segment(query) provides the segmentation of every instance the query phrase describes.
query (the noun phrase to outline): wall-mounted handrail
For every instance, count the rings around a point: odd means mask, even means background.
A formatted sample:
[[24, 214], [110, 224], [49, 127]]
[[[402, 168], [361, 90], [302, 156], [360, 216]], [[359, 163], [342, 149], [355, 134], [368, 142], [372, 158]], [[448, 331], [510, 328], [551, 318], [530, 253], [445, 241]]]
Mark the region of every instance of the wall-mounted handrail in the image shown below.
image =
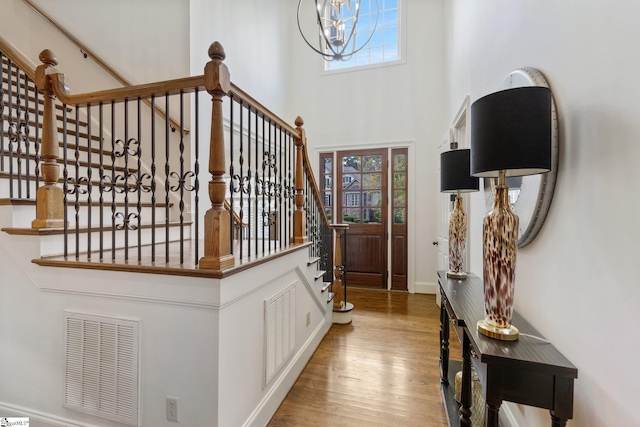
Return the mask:
[[[26, 4], [51, 25], [59, 31], [78, 47], [85, 56], [86, 57], [90, 57], [95, 62], [117, 81], [125, 87], [130, 87], [134, 85], [115, 70], [78, 39], [74, 36], [60, 24], [49, 16], [41, 9], [30, 0], [22, 0]], [[155, 107], [155, 112], [163, 119], [169, 121], [173, 130], [179, 129], [180, 127], [179, 123], [171, 117], [167, 117], [166, 111], [157, 105]], [[145, 99], [143, 102], [151, 108], [152, 108], [151, 102]], [[183, 128], [183, 132], [186, 134], [190, 133], [188, 128]]]
[[15, 63], [31, 80], [35, 80], [35, 74], [36, 64], [35, 64], [23, 54], [12, 44], [6, 40], [0, 35], [0, 52], [1, 52]]

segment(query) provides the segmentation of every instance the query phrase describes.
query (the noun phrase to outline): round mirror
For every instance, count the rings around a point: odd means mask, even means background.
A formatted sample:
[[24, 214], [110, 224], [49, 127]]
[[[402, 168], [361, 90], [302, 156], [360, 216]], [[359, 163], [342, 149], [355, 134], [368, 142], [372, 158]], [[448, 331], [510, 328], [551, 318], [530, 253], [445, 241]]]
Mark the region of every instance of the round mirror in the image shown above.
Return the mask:
[[[547, 215], [553, 195], [557, 174], [559, 145], [558, 134], [558, 124], [555, 103], [552, 95], [552, 132], [551, 169], [547, 174], [532, 175], [517, 177], [507, 177], [506, 182], [509, 188], [509, 198], [512, 210], [519, 218], [519, 232], [518, 247], [522, 248], [531, 242], [537, 235]], [[536, 69], [527, 67], [515, 70], [509, 74], [500, 87], [500, 90], [528, 86], [540, 86], [549, 87], [545, 77]], [[487, 213], [493, 209], [493, 190], [496, 182], [495, 178], [484, 178], [484, 192]]]

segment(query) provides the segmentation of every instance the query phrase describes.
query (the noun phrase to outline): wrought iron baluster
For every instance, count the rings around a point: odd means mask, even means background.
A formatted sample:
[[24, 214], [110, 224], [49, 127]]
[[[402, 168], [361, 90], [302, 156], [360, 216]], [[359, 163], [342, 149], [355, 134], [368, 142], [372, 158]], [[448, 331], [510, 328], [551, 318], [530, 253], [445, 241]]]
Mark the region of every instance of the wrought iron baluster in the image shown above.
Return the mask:
[[111, 210], [111, 215], [112, 229], [111, 233], [112, 237], [112, 242], [111, 246], [112, 250], [112, 260], [115, 260], [116, 254], [116, 201], [117, 185], [116, 162], [117, 157], [116, 154], [116, 146], [115, 123], [116, 119], [115, 108], [115, 103], [113, 100], [111, 103], [111, 157], [112, 161], [110, 186], [112, 195]]
[[[195, 259], [195, 265], [198, 266], [199, 256], [199, 242], [198, 244], [199, 236], [199, 120], [195, 120], [195, 148], [194, 175], [195, 173], [194, 182], [194, 186], [195, 194], [194, 198], [195, 210], [195, 236], [192, 236], [192, 241], [194, 245]], [[194, 101], [195, 117], [199, 117], [199, 92], [197, 87], [193, 96], [195, 97]]]
[[[98, 171], [99, 175], [99, 183], [98, 187], [99, 191], [99, 259], [103, 259], [104, 251], [104, 186], [103, 184], [105, 175], [104, 170], [104, 126], [103, 103], [99, 102], [99, 152], [98, 156], [99, 162], [99, 167]], [[79, 123], [76, 123], [76, 132], [79, 128]]]
[[[151, 225], [152, 229], [151, 236], [151, 261], [155, 263], [156, 250], [155, 246], [156, 242], [156, 166], [155, 160], [156, 156], [156, 132], [155, 128], [156, 124], [156, 114], [151, 114], [151, 168], [150, 166], [151, 174]], [[151, 96], [151, 110], [155, 112], [155, 96]]]
[[137, 139], [138, 143], [137, 158], [137, 179], [135, 192], [137, 190], [137, 213], [138, 217], [137, 238], [137, 257], [139, 263], [142, 259], [142, 228], [141, 224], [142, 218], [142, 201], [143, 185], [142, 164], [141, 160], [142, 150], [141, 127], [141, 98], [137, 97]]
[[130, 173], [129, 164], [129, 157], [127, 154], [127, 144], [129, 140], [129, 107], [128, 100], [124, 99], [124, 137], [122, 154], [124, 159], [123, 189], [124, 195], [124, 215], [121, 217], [123, 221], [122, 227], [124, 234], [124, 260], [128, 262], [129, 248], [129, 229], [127, 221], [129, 217], [129, 193], [128, 178]]
[[230, 216], [229, 220], [230, 224], [230, 230], [229, 241], [231, 254], [235, 254], [234, 240], [233, 242], [234, 219], [233, 211], [234, 207], [234, 146], [235, 134], [234, 130], [235, 124], [234, 118], [235, 100], [232, 94], [229, 96], [230, 102], [229, 101], [230, 108], [230, 134], [229, 138], [230, 142], [229, 169], [229, 194]]
[[[87, 212], [87, 258], [91, 259], [91, 251], [92, 219], [92, 156], [93, 158], [92, 147], [91, 106], [88, 104], [86, 113], [87, 121], [87, 171], [86, 175], [87, 191], [87, 205], [88, 203]], [[80, 134], [77, 124], [79, 122], [78, 107], [76, 107], [76, 133]]]
[[68, 184], [69, 180], [68, 161], [68, 134], [67, 130], [68, 126], [67, 112], [66, 105], [63, 105], [63, 195], [64, 217], [64, 230], [63, 234], [64, 238], [64, 257], [68, 258], [68, 197], [69, 191]]
[[40, 95], [37, 86], [35, 86], [35, 100], [34, 104], [35, 118], [35, 127], [34, 150], [34, 164], [35, 186], [36, 192], [40, 185], [40, 159], [41, 161], [40, 152], [40, 114], [39, 103]]
[[14, 145], [16, 129], [16, 124], [13, 115], [14, 106], [13, 101], [13, 83], [11, 78], [12, 70], [12, 62], [9, 58], [7, 62], [8, 76], [7, 82], [8, 100], [8, 134], [9, 174], [9, 197], [14, 198], [14, 193], [13, 189], [14, 185], [13, 181], [14, 177], [13, 165], [14, 153]]
[[23, 143], [22, 130], [23, 125], [22, 120], [22, 103], [20, 95], [20, 74], [21, 70], [15, 65], [15, 89], [16, 93], [15, 118], [16, 131], [14, 137], [16, 152], [15, 157], [17, 172], [16, 174], [17, 178], [17, 192], [18, 198], [22, 198], [22, 160], [21, 158], [23, 154], [22, 147]]
[[[80, 199], [79, 197], [82, 191], [80, 184], [80, 149], [79, 151], [80, 143], [80, 137], [79, 132], [76, 131], [75, 136], [74, 159], [74, 178], [70, 179], [72, 184], [68, 190], [71, 194], [75, 196], [74, 204], [75, 216], [75, 258], [78, 259], [80, 252], [79, 230], [80, 222]], [[76, 107], [75, 112], [75, 120], [77, 124], [79, 120], [79, 111]], [[66, 110], [66, 105], [63, 106]]]
[[[5, 159], [4, 136], [4, 116], [5, 104], [4, 100], [5, 94], [4, 89], [4, 85], [0, 83], [0, 132], [3, 134], [0, 138], [0, 171], [5, 171]], [[4, 73], [4, 55], [0, 51], [0, 67]]]
[[30, 145], [29, 102], [29, 81], [28, 76], [24, 72], [23, 80], [25, 105], [22, 126], [23, 131], [20, 133], [24, 136], [25, 155], [24, 159], [25, 167], [25, 180], [26, 198], [31, 199], [31, 182], [30, 165], [31, 161], [30, 156], [31, 154]]
[[[239, 157], [238, 161], [240, 170], [238, 179], [239, 191], [239, 212], [240, 224], [237, 225], [241, 231], [242, 225], [243, 210], [244, 188], [244, 183], [243, 166], [244, 160], [243, 156], [244, 130], [244, 113], [243, 104], [241, 100], [240, 105], [240, 126]], [[239, 256], [241, 260], [244, 254], [243, 249], [243, 240], [241, 236], [239, 238]]]
[[[171, 132], [169, 120], [165, 120], [165, 262], [169, 262], [170, 251], [169, 250], [169, 242], [170, 238], [169, 233], [170, 203], [170, 160], [170, 132]], [[165, 94], [166, 117], [169, 117], [169, 94]]]
[[282, 208], [283, 186], [283, 177], [282, 173], [283, 157], [283, 137], [284, 131], [282, 127], [280, 127], [279, 141], [278, 158], [278, 176], [277, 199], [278, 207], [277, 212], [278, 218], [277, 222], [278, 238], [280, 247], [287, 245], [283, 240], [282, 223], [283, 223], [282, 219], [283, 215]]

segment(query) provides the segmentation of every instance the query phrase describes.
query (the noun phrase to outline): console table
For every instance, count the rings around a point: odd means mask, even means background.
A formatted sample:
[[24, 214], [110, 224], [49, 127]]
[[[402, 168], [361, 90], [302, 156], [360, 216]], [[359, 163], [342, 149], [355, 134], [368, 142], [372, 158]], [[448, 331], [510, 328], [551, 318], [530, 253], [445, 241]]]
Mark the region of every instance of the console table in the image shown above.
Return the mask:
[[[461, 280], [447, 278], [445, 271], [438, 271], [441, 298], [440, 337], [441, 342], [440, 359], [442, 390], [450, 426], [471, 426], [471, 363], [475, 367], [482, 386], [482, 393], [486, 401], [485, 422], [486, 427], [498, 427], [498, 413], [503, 400], [549, 409], [553, 427], [563, 427], [573, 415], [573, 402], [574, 380], [577, 376], [577, 369], [552, 345], [543, 339], [537, 331], [514, 310], [512, 323], [521, 331], [519, 340], [510, 342], [497, 340], [484, 336], [476, 330], [476, 322], [484, 318], [483, 282], [476, 276], [471, 274], [465, 279]], [[454, 381], [456, 368], [450, 370], [449, 351], [450, 324], [454, 327], [456, 335], [462, 346], [462, 384], [459, 411], [454, 400]]]

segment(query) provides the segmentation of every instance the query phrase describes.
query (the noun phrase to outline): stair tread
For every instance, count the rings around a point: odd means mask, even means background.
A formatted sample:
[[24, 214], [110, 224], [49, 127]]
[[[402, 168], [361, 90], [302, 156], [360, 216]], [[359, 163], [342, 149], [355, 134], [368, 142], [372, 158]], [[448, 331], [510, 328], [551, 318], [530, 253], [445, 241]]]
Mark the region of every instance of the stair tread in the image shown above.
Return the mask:
[[319, 257], [311, 257], [307, 262], [307, 266], [310, 266], [318, 262], [321, 258]]
[[[36, 122], [33, 117], [36, 113], [34, 108], [29, 108], [29, 125], [35, 128]], [[68, 125], [70, 124], [75, 126], [76, 122], [75, 118], [72, 118], [67, 116], [66, 120]], [[9, 113], [4, 113], [1, 117], [4, 121], [8, 121], [12, 119]], [[38, 127], [42, 129], [42, 118], [41, 118], [43, 110], [41, 109], [38, 111], [40, 118], [38, 122]], [[56, 117], [58, 121], [62, 122], [64, 119], [63, 115], [57, 115]], [[87, 127], [87, 123], [81, 120], [79, 123], [81, 127]], [[62, 126], [58, 125], [58, 129], [62, 133]]]
[[[64, 234], [64, 228], [48, 228], [38, 229], [27, 227], [2, 227], [0, 231], [13, 235], [31, 235], [35, 236], [56, 235], [60, 235]], [[178, 221], [172, 221], [167, 224], [163, 223], [159, 226], [157, 223], [154, 227], [163, 231], [167, 225], [172, 228], [182, 226], [180, 225], [187, 226], [193, 225], [191, 221], [184, 221], [182, 224]], [[69, 226], [67, 229], [68, 234], [76, 234], [76, 226]], [[81, 227], [78, 227], [77, 232], [82, 233], [88, 233], [89, 228], [85, 226]], [[140, 229], [149, 229], [154, 228], [152, 224], [141, 224]], [[111, 226], [105, 226], [101, 229], [104, 233], [106, 231], [111, 232], [115, 228]], [[101, 232], [96, 227], [92, 227], [92, 232], [97, 233]], [[129, 230], [129, 232], [136, 232], [136, 230]]]
[[324, 282], [322, 289], [321, 287], [321, 292], [323, 293], [329, 289], [332, 285], [332, 283], [330, 282]]
[[[23, 198], [0, 198], [0, 206], [13, 205], [13, 206], [22, 205], [29, 205], [36, 206], [36, 199], [31, 198], [27, 199]], [[161, 208], [168, 207], [166, 203], [155, 202], [155, 208]], [[149, 202], [144, 202], [140, 204], [143, 207], [151, 207], [154, 205]], [[124, 202], [119, 201], [115, 203], [117, 207], [125, 206]], [[81, 201], [78, 203], [82, 206], [87, 206], [89, 202], [85, 201]], [[110, 207], [112, 202], [104, 203], [104, 207]], [[97, 207], [100, 205], [94, 202], [92, 205], [93, 207]], [[129, 203], [129, 206], [137, 206], [137, 203]], [[169, 203], [170, 208], [174, 203]], [[73, 203], [69, 203], [70, 207]]]
[[[102, 166], [105, 170], [109, 171], [114, 170], [120, 172], [124, 172], [125, 168], [122, 166], [117, 166], [116, 165], [114, 169], [111, 164], [103, 164]], [[7, 160], [11, 153], [7, 150], [0, 150], [0, 156], [4, 155]], [[100, 163], [92, 162], [91, 167], [92, 169], [97, 170], [101, 167]], [[81, 167], [88, 167], [89, 163], [83, 160], [79, 162]], [[29, 161], [35, 161], [35, 154], [29, 153]], [[137, 168], [129, 167], [129, 172], [133, 173], [137, 172]], [[59, 164], [64, 164], [64, 159], [58, 157], [57, 162]], [[20, 156], [21, 159], [25, 159], [27, 154], [23, 153]], [[12, 153], [15, 159], [17, 156], [15, 152]], [[70, 164], [70, 167], [73, 167], [73, 164]], [[71, 161], [67, 163], [72, 163]]]
[[321, 278], [325, 275], [326, 271], [322, 270], [318, 270], [314, 276], [315, 280], [319, 280]]
[[[81, 140], [87, 140], [89, 135], [85, 132], [78, 132], [73, 129], [67, 129], [68, 139], [67, 137], [68, 144], [66, 145], [70, 145], [69, 139], [75, 139], [77, 135]], [[58, 130], [59, 140], [60, 146], [62, 146], [62, 136], [64, 132], [63, 127], [58, 127], [57, 132]], [[91, 141], [100, 141], [101, 139], [99, 135], [91, 135]], [[29, 132], [29, 141], [35, 141], [36, 139], [34, 133]], [[3, 136], [9, 137], [9, 133], [7, 129], [3, 132]]]

